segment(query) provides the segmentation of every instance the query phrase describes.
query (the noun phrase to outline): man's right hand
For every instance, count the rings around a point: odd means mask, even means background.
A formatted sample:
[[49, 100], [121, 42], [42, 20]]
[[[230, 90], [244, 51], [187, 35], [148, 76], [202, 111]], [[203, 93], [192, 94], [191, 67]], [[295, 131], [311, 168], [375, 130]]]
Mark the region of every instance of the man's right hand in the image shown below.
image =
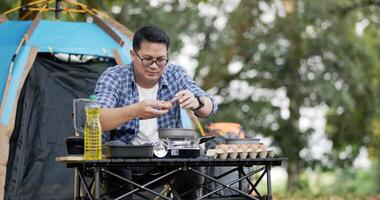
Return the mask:
[[167, 113], [172, 107], [172, 104], [169, 102], [162, 101], [158, 100], [145, 100], [136, 104], [137, 110], [136, 108], [137, 116], [142, 119], [147, 119], [154, 118]]
[[127, 122], [135, 118], [146, 119], [154, 118], [167, 113], [172, 107], [172, 103], [158, 100], [145, 100], [134, 104], [132, 104], [127, 106], [115, 108], [101, 108], [100, 120], [103, 131], [108, 131], [114, 129]]

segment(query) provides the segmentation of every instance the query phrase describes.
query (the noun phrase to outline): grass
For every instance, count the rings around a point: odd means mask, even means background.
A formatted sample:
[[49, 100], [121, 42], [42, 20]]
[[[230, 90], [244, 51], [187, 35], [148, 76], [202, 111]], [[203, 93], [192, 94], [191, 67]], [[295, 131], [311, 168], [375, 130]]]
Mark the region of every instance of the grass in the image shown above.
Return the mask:
[[353, 193], [339, 194], [332, 194], [314, 195], [307, 192], [294, 192], [296, 193], [286, 194], [281, 194], [277, 193], [273, 195], [273, 199], [276, 200], [327, 200], [380, 200], [380, 196], [379, 194], [371, 195], [358, 195]]

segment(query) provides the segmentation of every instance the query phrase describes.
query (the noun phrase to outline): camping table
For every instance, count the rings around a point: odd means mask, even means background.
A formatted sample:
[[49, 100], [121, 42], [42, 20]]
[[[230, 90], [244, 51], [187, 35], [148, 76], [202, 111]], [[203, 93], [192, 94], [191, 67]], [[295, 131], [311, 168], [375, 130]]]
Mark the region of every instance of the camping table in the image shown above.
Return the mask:
[[[170, 183], [169, 188], [172, 190], [173, 198], [168, 197], [149, 189], [148, 186], [167, 177], [184, 170], [188, 170], [205, 178], [204, 182], [201, 186], [207, 192], [197, 199], [207, 199], [217, 194], [218, 191], [228, 188], [236, 192], [243, 199], [272, 199], [271, 178], [270, 171], [272, 166], [279, 166], [287, 158], [276, 158], [236, 159], [222, 159], [200, 158], [152, 158], [130, 159], [106, 159], [94, 161], [85, 161], [82, 156], [74, 155], [76, 156], [69, 156], [57, 157], [56, 160], [67, 165], [68, 168], [75, 168], [76, 177], [74, 187], [74, 199], [81, 199], [80, 191], [84, 190], [87, 196], [91, 199], [100, 199], [100, 172], [109, 174], [117, 177], [135, 186], [135, 188], [116, 199], [119, 199], [138, 192], [144, 190], [154, 194], [164, 199], [181, 199]], [[114, 174], [106, 169], [106, 167], [112, 167], [116, 167], [129, 166], [127, 167], [145, 166], [150, 167], [154, 166], [169, 167], [173, 169], [162, 174], [156, 179], [142, 185]], [[201, 171], [193, 169], [200, 166], [228, 166], [233, 168], [233, 169], [216, 177], [212, 177]], [[265, 175], [267, 179], [266, 189], [268, 194], [262, 196], [256, 188]], [[232, 181], [226, 184], [218, 179], [237, 171], [239, 176]], [[243, 191], [241, 183], [245, 180], [250, 186], [250, 191]], [[211, 182], [216, 183], [219, 187], [210, 189], [206, 186]], [[251, 172], [245, 172], [242, 168], [256, 166]], [[253, 184], [251, 176], [258, 174], [258, 177]], [[232, 185], [239, 183], [239, 188], [232, 187]], [[86, 180], [85, 175], [93, 177], [89, 180]], [[217, 199], [228, 198], [219, 196]]]

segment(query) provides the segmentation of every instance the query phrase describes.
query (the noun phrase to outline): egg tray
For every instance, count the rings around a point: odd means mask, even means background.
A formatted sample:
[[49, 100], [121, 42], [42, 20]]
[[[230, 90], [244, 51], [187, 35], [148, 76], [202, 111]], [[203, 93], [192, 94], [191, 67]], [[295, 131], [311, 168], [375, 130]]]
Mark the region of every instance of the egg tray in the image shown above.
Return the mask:
[[245, 159], [265, 158], [272, 158], [276, 156], [274, 151], [271, 150], [267, 151], [259, 151], [239, 152], [217, 152], [217, 150], [215, 149], [209, 149], [206, 154], [206, 156], [211, 157], [217, 159], [229, 159], [227, 158], [234, 159], [238, 159], [236, 158]]

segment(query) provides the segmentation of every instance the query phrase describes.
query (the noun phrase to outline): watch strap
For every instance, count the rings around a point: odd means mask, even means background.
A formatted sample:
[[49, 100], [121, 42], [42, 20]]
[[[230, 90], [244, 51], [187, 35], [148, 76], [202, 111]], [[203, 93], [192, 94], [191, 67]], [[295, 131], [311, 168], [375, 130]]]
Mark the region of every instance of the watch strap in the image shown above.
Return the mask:
[[199, 96], [195, 96], [195, 97], [197, 100], [199, 104], [200, 105], [196, 108], [192, 110], [194, 111], [198, 110], [204, 107], [204, 100]]

